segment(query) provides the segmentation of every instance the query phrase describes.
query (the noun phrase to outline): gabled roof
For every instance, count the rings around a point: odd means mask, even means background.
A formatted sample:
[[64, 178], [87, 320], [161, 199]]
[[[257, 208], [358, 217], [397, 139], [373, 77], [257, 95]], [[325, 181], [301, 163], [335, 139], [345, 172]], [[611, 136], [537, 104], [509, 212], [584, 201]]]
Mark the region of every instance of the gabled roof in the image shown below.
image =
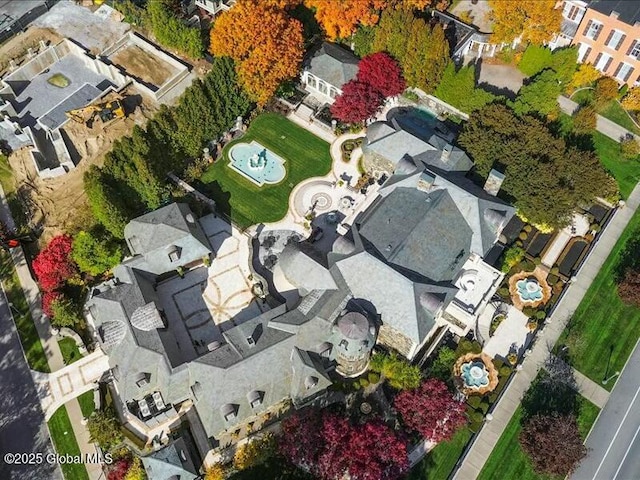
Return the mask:
[[340, 89], [345, 84], [357, 76], [359, 59], [351, 52], [333, 43], [324, 42], [318, 51], [312, 56], [309, 66], [307, 70], [315, 76], [325, 81], [329, 84]]
[[163, 448], [147, 456], [141, 458], [144, 467], [148, 477], [155, 480], [194, 480], [199, 477], [198, 469], [195, 466], [188, 451], [185, 443], [183, 439], [179, 438]]

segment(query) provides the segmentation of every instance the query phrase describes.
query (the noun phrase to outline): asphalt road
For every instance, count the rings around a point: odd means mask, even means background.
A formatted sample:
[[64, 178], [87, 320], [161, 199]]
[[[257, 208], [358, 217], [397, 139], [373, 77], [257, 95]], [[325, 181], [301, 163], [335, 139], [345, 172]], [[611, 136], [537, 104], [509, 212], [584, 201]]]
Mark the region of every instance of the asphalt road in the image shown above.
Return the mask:
[[618, 381], [587, 440], [586, 446], [591, 450], [571, 478], [575, 480], [640, 480], [640, 342], [634, 350]]
[[[54, 464], [48, 464], [45, 459], [47, 454], [53, 453], [50, 437], [29, 368], [23, 355], [18, 334], [10, 312], [4, 291], [0, 291], [0, 480], [57, 480], [63, 478], [60, 469]], [[29, 465], [8, 465], [4, 460], [6, 453], [43, 453], [42, 462], [33, 454], [29, 460], [35, 464]]]

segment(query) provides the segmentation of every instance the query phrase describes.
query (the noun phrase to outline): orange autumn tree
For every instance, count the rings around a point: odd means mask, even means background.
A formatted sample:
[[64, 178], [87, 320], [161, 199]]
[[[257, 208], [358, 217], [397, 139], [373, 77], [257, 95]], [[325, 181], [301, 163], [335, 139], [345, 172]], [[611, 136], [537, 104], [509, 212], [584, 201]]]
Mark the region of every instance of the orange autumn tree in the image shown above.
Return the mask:
[[494, 23], [492, 41], [497, 42], [511, 42], [522, 34], [522, 40], [527, 43], [541, 44], [552, 39], [554, 33], [559, 32], [562, 19], [561, 9], [555, 8], [557, 0], [539, 0], [528, 2], [520, 0], [489, 0], [489, 4], [492, 9], [491, 18]]
[[304, 4], [315, 12], [315, 18], [322, 27], [330, 40], [335, 40], [339, 38], [346, 38], [354, 33], [358, 25], [367, 26], [375, 25], [378, 21], [380, 11], [388, 7], [399, 8], [407, 8], [421, 10], [428, 7], [443, 9], [449, 4], [449, 0], [304, 0]]
[[219, 15], [211, 31], [210, 53], [217, 56], [227, 56], [234, 59], [240, 83], [250, 96], [260, 105], [264, 105], [274, 94], [279, 85], [284, 81], [296, 75], [303, 55], [303, 36], [301, 23], [297, 20], [290, 18], [288, 14], [274, 2], [262, 2], [258, 0], [239, 0], [232, 9]]

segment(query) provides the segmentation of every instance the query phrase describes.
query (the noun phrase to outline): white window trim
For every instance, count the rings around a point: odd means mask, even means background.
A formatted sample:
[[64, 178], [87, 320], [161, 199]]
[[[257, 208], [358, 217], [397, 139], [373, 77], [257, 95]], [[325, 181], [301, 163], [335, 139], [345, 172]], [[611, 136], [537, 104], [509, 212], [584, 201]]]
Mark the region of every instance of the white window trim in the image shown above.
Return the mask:
[[591, 46], [588, 44], [584, 43], [580, 43], [578, 49], [578, 62], [583, 62], [587, 59], [585, 57], [588, 50]]
[[[590, 39], [593, 40], [597, 33], [599, 31], [603, 28], [603, 24], [597, 21], [593, 20], [586, 34], [585, 33], [585, 37]], [[589, 35], [593, 30], [593, 35]]]
[[[640, 39], [634, 39], [633, 41], [637, 42], [636, 43], [634, 47], [627, 57], [629, 57], [635, 60], [639, 60], [640, 58]], [[637, 55], [633, 55], [634, 50], [635, 51], [637, 51]]]
[[604, 73], [604, 68], [609, 60], [609, 59], [613, 58], [610, 55], [606, 53], [602, 53], [602, 55], [600, 59], [599, 60], [597, 65], [595, 65], [595, 68]]
[[[616, 29], [614, 29], [614, 33], [611, 38], [609, 42], [606, 46], [612, 49], [615, 49], [618, 45], [620, 41], [620, 40], [624, 34], [624, 32]], [[619, 36], [616, 38], [617, 33]]]
[[[633, 66], [625, 62], [621, 62], [623, 63], [623, 67], [621, 67], [617, 75], [616, 74], [616, 79], [622, 81], [622, 82], [626, 81], [624, 79], [627, 74], [629, 70], [633, 68]], [[625, 72], [624, 68], [628, 68]]]

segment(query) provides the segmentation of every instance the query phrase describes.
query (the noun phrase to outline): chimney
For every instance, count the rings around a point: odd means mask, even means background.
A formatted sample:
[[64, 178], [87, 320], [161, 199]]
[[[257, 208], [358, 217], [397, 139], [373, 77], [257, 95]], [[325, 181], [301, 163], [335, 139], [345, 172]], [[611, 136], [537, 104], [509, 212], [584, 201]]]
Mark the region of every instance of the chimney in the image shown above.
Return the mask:
[[441, 160], [445, 163], [449, 162], [450, 157], [453, 147], [454, 146], [449, 143], [447, 143], [443, 149], [441, 153]]
[[425, 170], [420, 176], [418, 180], [417, 189], [426, 192], [428, 192], [434, 183], [435, 181], [435, 176], [431, 171]]
[[619, 13], [615, 11], [612, 11], [610, 15], [611, 18], [618, 19], [619, 17]]
[[500, 190], [502, 184], [505, 178], [504, 174], [494, 169], [492, 169], [489, 174], [484, 186], [484, 190], [491, 195], [496, 196]]

